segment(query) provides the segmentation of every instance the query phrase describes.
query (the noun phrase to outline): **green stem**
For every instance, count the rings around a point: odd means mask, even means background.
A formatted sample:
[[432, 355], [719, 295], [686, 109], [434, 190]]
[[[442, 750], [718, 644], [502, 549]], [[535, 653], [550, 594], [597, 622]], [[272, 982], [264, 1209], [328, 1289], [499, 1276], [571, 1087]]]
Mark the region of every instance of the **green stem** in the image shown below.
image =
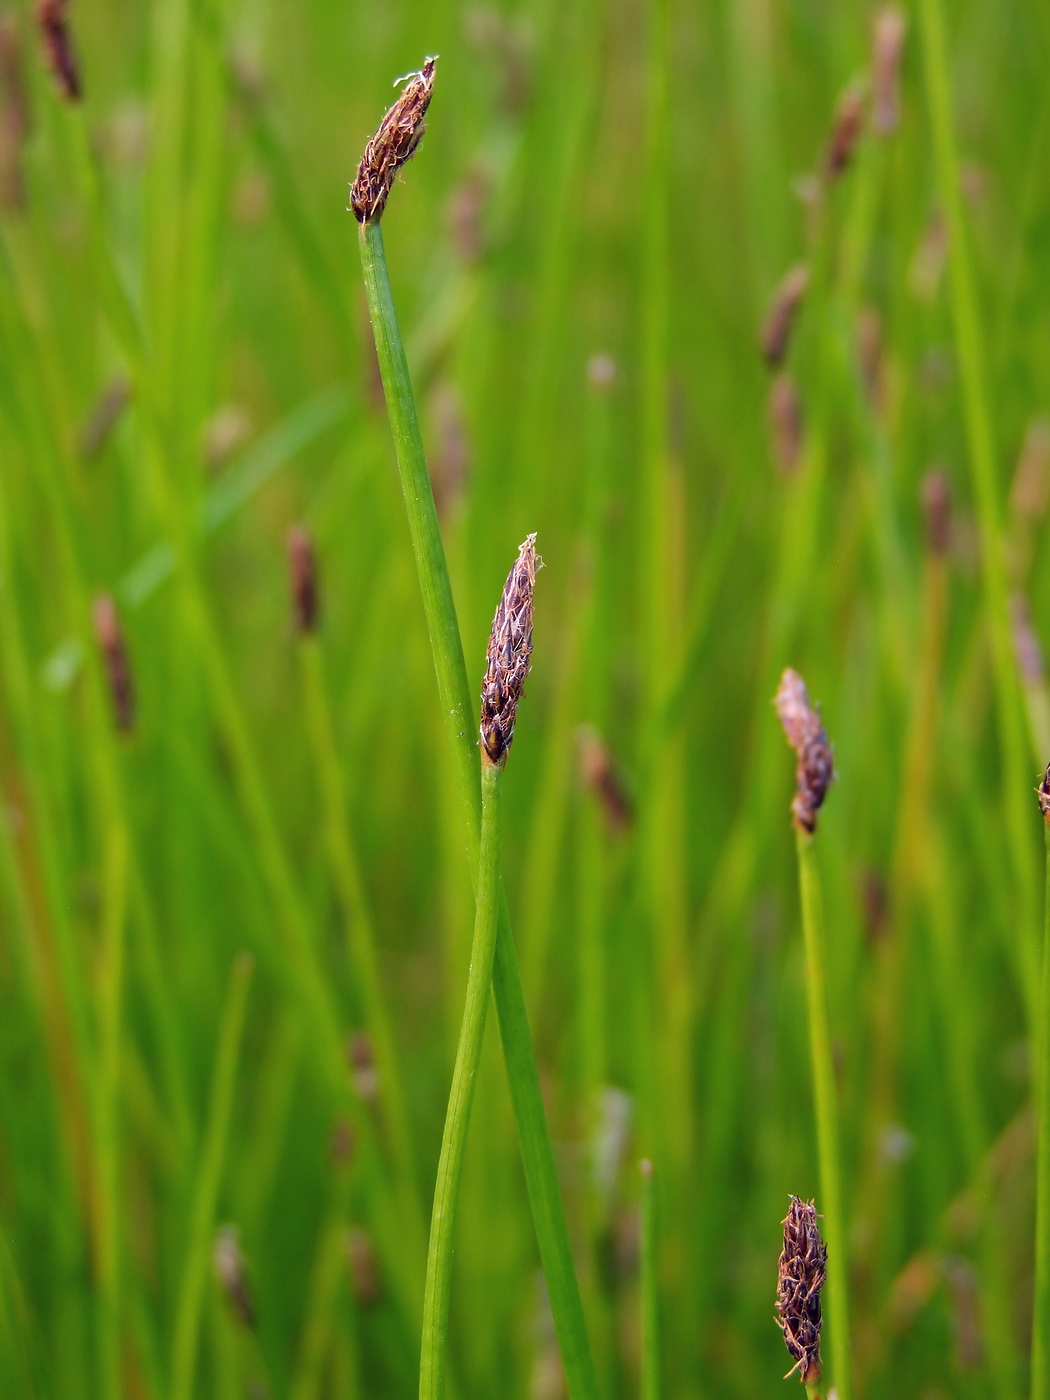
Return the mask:
[[422, 1224], [415, 1187], [414, 1156], [400, 1068], [379, 975], [374, 922], [358, 857], [348, 825], [345, 783], [333, 726], [320, 642], [316, 635], [305, 635], [300, 644], [306, 719], [322, 801], [325, 828], [334, 881], [348, 927], [348, 949], [357, 979], [364, 1017], [373, 1045], [379, 1076], [379, 1088], [393, 1153], [398, 1168], [404, 1208], [417, 1223], [421, 1241]]
[[457, 762], [457, 778], [462, 806], [473, 813], [473, 864], [476, 860], [480, 814], [475, 743], [476, 727], [451, 584], [427, 467], [410, 378], [390, 285], [381, 226], [375, 223], [360, 225], [360, 244], [365, 288], [410, 531], [448, 737], [459, 753], [464, 736], [468, 738], [470, 763]]
[[640, 1236], [641, 1305], [642, 1315], [642, 1361], [641, 1392], [642, 1400], [659, 1400], [663, 1392], [660, 1359], [659, 1301], [657, 1271], [657, 1206], [655, 1176], [652, 1163], [647, 1160], [641, 1163], [642, 1186]]
[[1038, 1119], [1037, 1194], [1035, 1253], [1035, 1278], [1032, 1347], [1032, 1400], [1050, 1400], [1050, 821], [1045, 826], [1047, 854], [1041, 1008], [1037, 1067]]
[[296, 1367], [287, 1392], [290, 1400], [315, 1400], [318, 1395], [325, 1393], [325, 1367], [332, 1349], [336, 1325], [336, 1308], [340, 1281], [346, 1267], [349, 1172], [344, 1168], [336, 1173], [332, 1201], [320, 1230], [307, 1295]]
[[213, 1233], [215, 1210], [226, 1148], [247, 996], [254, 963], [250, 955], [242, 954], [235, 960], [221, 1025], [205, 1135], [193, 1194], [186, 1252], [178, 1295], [172, 1365], [171, 1400], [189, 1400], [194, 1392], [194, 1379], [201, 1313]]
[[[1029, 815], [1025, 803], [1029, 758], [1013, 650], [994, 437], [978, 303], [962, 201], [958, 158], [954, 138], [943, 9], [940, 0], [922, 0], [920, 7], [927, 92], [937, 178], [948, 230], [950, 287], [955, 340], [960, 372], [965, 426], [979, 530], [982, 576], [1002, 756], [1003, 796], [1013, 869], [1024, 916], [1021, 926], [1034, 929], [1037, 894], [1035, 869], [1031, 857]], [[1038, 980], [1038, 955], [1033, 938], [1025, 938], [1019, 948], [1020, 972], [1029, 1009], [1035, 1004]]]
[[806, 973], [810, 1041], [824, 1229], [830, 1263], [827, 1286], [833, 1368], [838, 1400], [851, 1400], [851, 1378], [848, 1302], [848, 1262], [841, 1195], [838, 1114], [826, 977], [826, 959], [821, 894], [813, 836], [800, 831], [796, 833]]
[[447, 1338], [455, 1222], [467, 1134], [484, 1033], [498, 921], [502, 769], [485, 764], [482, 770], [482, 820], [475, 923], [466, 998], [445, 1123], [436, 1180], [426, 1274], [419, 1389], [420, 1400], [441, 1400], [445, 1393]]
[[119, 1111], [127, 874], [127, 839], [123, 827], [115, 824], [108, 833], [104, 862], [105, 889], [104, 958], [100, 996], [100, 1062], [97, 1118], [99, 1195], [99, 1355], [101, 1395], [107, 1400], [119, 1400], [121, 1393], [121, 1318], [120, 1223], [121, 1209], [119, 1155], [120, 1131]]
[[[440, 706], [454, 763], [475, 884], [479, 867], [481, 812], [475, 721], [450, 581], [432, 494], [405, 355], [393, 302], [380, 225], [368, 224], [360, 227], [360, 247], [366, 293], [393, 436], [438, 683]], [[570, 1400], [597, 1400], [598, 1386], [561, 1199], [506, 902], [501, 889], [493, 978], [493, 989], [528, 1193]]]

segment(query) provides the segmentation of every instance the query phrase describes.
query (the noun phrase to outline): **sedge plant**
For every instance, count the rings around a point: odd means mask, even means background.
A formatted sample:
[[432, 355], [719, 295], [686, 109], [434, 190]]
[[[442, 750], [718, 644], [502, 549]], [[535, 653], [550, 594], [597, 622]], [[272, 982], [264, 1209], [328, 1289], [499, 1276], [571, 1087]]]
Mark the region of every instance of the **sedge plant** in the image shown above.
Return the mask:
[[[469, 689], [461, 637], [405, 352], [394, 306], [380, 223], [394, 178], [420, 144], [433, 88], [436, 61], [429, 57], [420, 71], [412, 76], [366, 147], [351, 191], [350, 208], [359, 224], [359, 244], [365, 288], [436, 673], [446, 736], [452, 749], [476, 892], [480, 886], [482, 804]], [[598, 1385], [560, 1192], [505, 897], [500, 890], [492, 978], [504, 1058], [516, 1120], [527, 1189], [570, 1400], [597, 1400]]]
[[776, 698], [777, 711], [787, 737], [798, 757], [796, 777], [797, 788], [792, 808], [796, 839], [804, 945], [812, 1080], [816, 1119], [819, 1171], [824, 1207], [825, 1231], [834, 1267], [834, 1279], [829, 1285], [829, 1310], [832, 1326], [832, 1355], [838, 1400], [851, 1400], [851, 1376], [845, 1235], [841, 1191], [838, 1113], [828, 1001], [822, 903], [814, 840], [818, 812], [833, 776], [832, 752], [818, 712], [812, 707], [802, 678], [790, 668], [784, 672]]
[[533, 618], [533, 592], [537, 561], [534, 535], [527, 537], [509, 575], [492, 626], [482, 691], [481, 730], [482, 820], [475, 921], [466, 998], [438, 1164], [427, 1263], [420, 1370], [420, 1400], [441, 1400], [445, 1392], [447, 1337], [455, 1223], [471, 1107], [481, 1056], [499, 913], [502, 776], [512, 742], [518, 704], [530, 666]]

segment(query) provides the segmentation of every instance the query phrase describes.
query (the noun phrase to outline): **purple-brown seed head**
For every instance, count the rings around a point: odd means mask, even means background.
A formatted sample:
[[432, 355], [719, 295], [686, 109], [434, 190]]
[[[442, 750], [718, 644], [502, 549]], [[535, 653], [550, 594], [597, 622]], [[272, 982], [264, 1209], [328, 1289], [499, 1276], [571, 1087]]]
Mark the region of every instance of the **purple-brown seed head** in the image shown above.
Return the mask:
[[101, 654], [116, 727], [124, 733], [129, 733], [134, 725], [134, 690], [126, 644], [115, 601], [111, 595], [103, 594], [94, 599], [92, 618], [96, 640]]
[[71, 36], [66, 12], [68, 0], [36, 0], [36, 19], [42, 38], [45, 58], [53, 74], [60, 95], [68, 102], [78, 101], [82, 94], [79, 67]]
[[249, 1329], [255, 1326], [256, 1316], [253, 1296], [248, 1277], [246, 1262], [240, 1242], [239, 1233], [235, 1225], [229, 1224], [220, 1227], [214, 1241], [212, 1255], [215, 1276], [228, 1301], [231, 1309], [240, 1324]]
[[804, 426], [802, 404], [796, 383], [788, 371], [784, 370], [775, 375], [770, 385], [767, 403], [767, 417], [772, 457], [777, 468], [786, 476], [792, 475], [799, 463], [803, 447]]
[[951, 490], [948, 475], [942, 470], [932, 470], [923, 477], [921, 488], [921, 497], [927, 545], [932, 554], [944, 556], [951, 545]]
[[1048, 767], [1039, 786], [1036, 790], [1040, 809], [1045, 821], [1050, 822], [1050, 765]]
[[859, 88], [853, 87], [845, 92], [837, 107], [824, 157], [824, 178], [829, 185], [837, 180], [849, 166], [863, 128], [865, 112], [864, 94]]
[[789, 743], [797, 754], [796, 793], [792, 806], [795, 825], [804, 832], [811, 834], [816, 830], [817, 814], [834, 776], [833, 753], [818, 711], [811, 705], [805, 685], [798, 673], [789, 668], [784, 671], [774, 703]]
[[415, 153], [425, 133], [424, 118], [431, 100], [437, 58], [428, 57], [420, 71], [411, 75], [398, 99], [388, 111], [375, 134], [368, 141], [351, 189], [350, 209], [361, 224], [377, 221], [381, 218], [397, 172]]
[[900, 77], [901, 61], [907, 22], [902, 11], [893, 6], [888, 6], [877, 14], [874, 22], [872, 48], [872, 126], [880, 137], [890, 136], [897, 128], [900, 120]]
[[289, 532], [287, 539], [287, 551], [291, 597], [296, 629], [303, 636], [316, 631], [319, 617], [319, 602], [316, 560], [312, 539], [307, 530], [300, 526], [295, 526]]
[[780, 366], [785, 358], [799, 310], [809, 284], [810, 276], [809, 268], [804, 264], [798, 264], [789, 269], [776, 289], [770, 309], [760, 333], [760, 347], [767, 363], [772, 369]]
[[535, 534], [530, 534], [521, 546], [517, 559], [509, 574], [493, 622], [488, 648], [486, 670], [482, 686], [480, 727], [483, 762], [491, 766], [503, 767], [513, 738], [517, 709], [530, 668], [533, 621], [533, 595], [536, 570], [540, 563], [535, 550]]
[[630, 800], [621, 780], [608, 745], [595, 729], [585, 725], [578, 733], [580, 773], [583, 784], [596, 796], [610, 828], [622, 835], [631, 828], [633, 814]]
[[827, 1252], [817, 1225], [818, 1216], [813, 1203], [791, 1196], [789, 1210], [784, 1222], [783, 1247], [779, 1262], [776, 1319], [794, 1364], [785, 1379], [797, 1370], [803, 1384], [815, 1383], [820, 1377], [820, 1335], [822, 1324], [820, 1292], [826, 1278]]

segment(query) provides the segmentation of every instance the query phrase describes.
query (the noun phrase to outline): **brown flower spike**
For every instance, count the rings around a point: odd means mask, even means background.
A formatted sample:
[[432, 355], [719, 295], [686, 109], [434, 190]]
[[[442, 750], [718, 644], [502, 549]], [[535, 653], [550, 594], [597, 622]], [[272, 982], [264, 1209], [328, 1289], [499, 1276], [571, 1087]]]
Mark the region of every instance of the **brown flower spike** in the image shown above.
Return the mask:
[[842, 97], [836, 111], [824, 159], [824, 176], [827, 183], [831, 184], [841, 176], [850, 164], [863, 128], [865, 113], [864, 93], [858, 88], [850, 88]]
[[783, 1249], [779, 1261], [776, 1320], [783, 1333], [785, 1344], [794, 1362], [785, 1379], [797, 1370], [803, 1384], [815, 1383], [820, 1377], [820, 1335], [822, 1324], [820, 1292], [826, 1278], [827, 1251], [819, 1232], [815, 1205], [791, 1195], [789, 1211], [784, 1221]]
[[78, 101], [82, 94], [79, 67], [72, 41], [67, 18], [67, 0], [37, 0], [35, 13], [43, 44], [45, 58], [52, 71], [59, 93], [68, 102]]
[[785, 358], [796, 319], [810, 281], [810, 270], [805, 264], [797, 264], [788, 270], [775, 292], [772, 303], [760, 334], [760, 344], [763, 356], [771, 368], [778, 368]]
[[1048, 766], [1041, 783], [1036, 790], [1041, 813], [1046, 821], [1050, 824], [1050, 766]]
[[122, 732], [129, 733], [133, 729], [135, 708], [133, 683], [127, 648], [115, 601], [111, 595], [104, 594], [97, 597], [93, 605], [92, 618], [96, 641], [100, 649], [116, 727]]
[[784, 671], [774, 703], [789, 743], [795, 750], [798, 757], [796, 772], [797, 791], [792, 806], [795, 825], [801, 830], [811, 834], [815, 831], [818, 811], [823, 802], [834, 775], [832, 750], [818, 711], [812, 707], [805, 685], [798, 673], [789, 668]]
[[316, 562], [312, 539], [306, 529], [296, 525], [289, 532], [287, 539], [287, 552], [292, 606], [296, 629], [301, 636], [317, 631], [319, 615], [319, 603]]
[[240, 1243], [239, 1233], [235, 1225], [227, 1224], [219, 1228], [213, 1246], [212, 1258], [215, 1275], [238, 1322], [249, 1329], [255, 1327], [256, 1317], [253, 1295], [248, 1278], [246, 1261]]
[[535, 534], [530, 534], [521, 545], [517, 559], [509, 574], [493, 622], [488, 648], [486, 670], [482, 686], [480, 731], [483, 763], [496, 767], [504, 767], [513, 737], [517, 709], [530, 667], [533, 621], [533, 594], [536, 570], [541, 564], [535, 550]]
[[363, 224], [380, 220], [398, 170], [414, 155], [425, 133], [424, 118], [431, 99], [437, 58], [428, 57], [419, 72], [411, 74], [400, 96], [387, 113], [374, 136], [368, 141], [351, 189], [350, 208], [359, 222]]
[[906, 20], [902, 11], [891, 5], [878, 13], [874, 22], [871, 65], [873, 90], [872, 127], [881, 138], [891, 135], [898, 127], [900, 120], [900, 76], [902, 53], [906, 30]]

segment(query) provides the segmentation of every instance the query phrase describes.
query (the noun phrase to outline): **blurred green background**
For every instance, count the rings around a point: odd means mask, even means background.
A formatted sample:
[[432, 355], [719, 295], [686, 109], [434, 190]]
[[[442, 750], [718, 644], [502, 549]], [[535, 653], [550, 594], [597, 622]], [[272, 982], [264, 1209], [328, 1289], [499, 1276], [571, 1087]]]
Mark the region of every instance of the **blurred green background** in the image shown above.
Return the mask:
[[[782, 1394], [788, 1358], [771, 1317], [787, 1195], [818, 1194], [790, 801], [794, 766], [770, 703], [784, 665], [804, 674], [835, 746], [838, 775], [819, 827], [842, 1115], [854, 1358], [861, 1396], [1019, 1396], [1027, 1390], [1035, 1187], [1031, 1077], [1043, 911], [1039, 813], [1031, 790], [1050, 753], [1050, 707], [1038, 644], [1050, 611], [1044, 532], [1050, 473], [1050, 10], [1033, 0], [895, 10], [803, 0], [340, 4], [327, 0], [78, 0], [68, 8], [84, 100], [60, 97], [28, 2], [0, 17], [0, 1369], [5, 1397], [401, 1397], [414, 1394], [425, 1231], [470, 944], [472, 894], [417, 584], [364, 304], [347, 184], [401, 74], [441, 54], [425, 143], [392, 195], [383, 227], [473, 679], [506, 571], [528, 531], [540, 546], [534, 667], [505, 784], [504, 872], [581, 1283], [605, 1395], [638, 1393], [638, 1158], [656, 1163], [665, 1394], [682, 1397]], [[493, 1019], [470, 1134], [453, 1285], [454, 1393], [557, 1400], [561, 1385]], [[299, 637], [290, 608], [284, 541], [297, 522], [315, 539], [321, 631]], [[95, 603], [114, 597], [134, 688], [134, 727], [117, 733]], [[764, 363], [760, 330], [789, 268], [811, 273], [780, 368]], [[842, 112], [861, 116], [846, 162]], [[887, 41], [903, 25], [899, 74]]]

